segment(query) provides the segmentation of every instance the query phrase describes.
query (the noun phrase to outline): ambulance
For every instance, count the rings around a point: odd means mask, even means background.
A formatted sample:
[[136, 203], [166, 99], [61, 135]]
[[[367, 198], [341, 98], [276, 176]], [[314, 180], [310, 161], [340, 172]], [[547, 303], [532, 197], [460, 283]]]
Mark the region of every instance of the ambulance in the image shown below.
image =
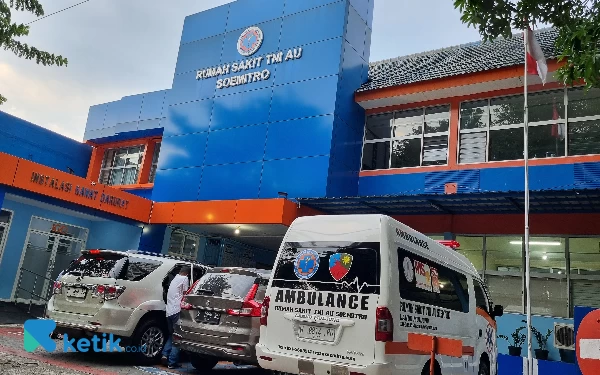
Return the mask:
[[260, 367], [284, 373], [314, 375], [426, 375], [471, 374], [495, 375], [497, 371], [496, 317], [503, 315], [503, 307], [492, 305], [486, 287], [473, 265], [453, 248], [441, 244], [390, 217], [382, 215], [305, 216], [295, 220], [285, 235], [278, 253], [262, 307], [260, 338], [256, 350]]

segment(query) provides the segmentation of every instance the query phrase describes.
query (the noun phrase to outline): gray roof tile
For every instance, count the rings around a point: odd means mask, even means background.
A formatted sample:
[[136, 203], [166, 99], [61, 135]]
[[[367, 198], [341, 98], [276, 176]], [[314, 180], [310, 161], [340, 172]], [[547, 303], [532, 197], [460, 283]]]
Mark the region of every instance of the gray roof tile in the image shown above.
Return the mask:
[[[371, 63], [369, 69], [369, 80], [357, 91], [359, 92], [454, 76], [490, 70], [522, 64], [524, 60], [524, 50], [522, 32], [508, 39], [499, 39], [492, 42], [477, 42], [387, 60]], [[554, 57], [557, 55], [554, 44], [558, 33], [556, 29], [542, 29], [535, 32], [536, 37], [541, 46], [546, 58]]]

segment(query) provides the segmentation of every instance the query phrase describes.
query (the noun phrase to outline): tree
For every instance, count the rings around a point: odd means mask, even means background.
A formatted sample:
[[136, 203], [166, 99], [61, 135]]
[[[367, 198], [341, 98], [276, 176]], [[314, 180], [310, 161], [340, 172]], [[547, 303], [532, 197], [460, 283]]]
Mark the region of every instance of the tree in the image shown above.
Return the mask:
[[583, 80], [588, 87], [600, 87], [600, 29], [597, 24], [600, 17], [600, 0], [454, 0], [454, 7], [462, 13], [461, 21], [478, 29], [484, 41], [496, 39], [501, 36], [507, 38], [511, 37], [513, 29], [523, 30], [527, 25], [546, 24], [553, 25], [558, 31], [558, 36], [555, 42], [559, 62], [564, 62], [556, 73], [557, 79], [568, 86]]
[[[18, 11], [26, 11], [34, 14], [35, 16], [40, 17], [44, 15], [44, 11], [42, 6], [38, 0], [0, 0], [0, 46], [5, 50], [11, 51], [18, 56], [30, 60], [35, 60], [37, 64], [63, 66], [68, 64], [68, 60], [62, 56], [43, 51], [17, 40], [20, 37], [29, 35], [29, 26], [22, 24], [13, 23], [11, 19], [12, 15], [11, 8]], [[7, 100], [0, 94], [0, 105]]]

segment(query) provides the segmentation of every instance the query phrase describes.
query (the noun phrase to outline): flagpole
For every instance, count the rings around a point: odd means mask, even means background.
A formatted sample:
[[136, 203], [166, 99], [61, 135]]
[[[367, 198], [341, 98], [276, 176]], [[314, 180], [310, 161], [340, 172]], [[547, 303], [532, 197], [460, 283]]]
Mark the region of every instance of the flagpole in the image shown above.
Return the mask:
[[530, 281], [530, 263], [529, 240], [529, 186], [528, 161], [529, 157], [528, 152], [528, 66], [527, 55], [529, 40], [529, 28], [527, 24], [524, 33], [525, 58], [524, 75], [524, 174], [525, 181], [524, 190], [525, 197], [524, 218], [525, 223], [524, 228], [525, 268], [526, 287], [525, 285], [526, 299], [527, 329], [527, 375], [533, 375], [532, 344], [531, 304]]

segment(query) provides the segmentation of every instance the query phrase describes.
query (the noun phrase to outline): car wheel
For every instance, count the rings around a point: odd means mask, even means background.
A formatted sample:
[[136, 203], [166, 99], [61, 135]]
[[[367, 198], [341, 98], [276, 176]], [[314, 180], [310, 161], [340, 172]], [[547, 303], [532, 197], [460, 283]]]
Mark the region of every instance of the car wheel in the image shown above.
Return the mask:
[[217, 359], [210, 358], [197, 356], [191, 356], [190, 361], [193, 367], [198, 370], [200, 371], [204, 370], [205, 371], [211, 370], [218, 363]]
[[145, 351], [141, 351], [136, 353], [138, 361], [144, 364], [154, 364], [159, 362], [161, 357], [162, 351], [166, 342], [166, 336], [167, 338], [165, 327], [158, 321], [154, 319], [150, 319], [141, 324], [136, 331], [132, 340], [132, 346], [139, 348], [145, 348]]
[[481, 361], [479, 367], [478, 375], [490, 375], [490, 370], [487, 361]]
[[[424, 375], [430, 375], [430, 361], [427, 361], [427, 362], [423, 369], [421, 374]], [[434, 375], [441, 375], [441, 370], [439, 365], [436, 360], [434, 370]]]

